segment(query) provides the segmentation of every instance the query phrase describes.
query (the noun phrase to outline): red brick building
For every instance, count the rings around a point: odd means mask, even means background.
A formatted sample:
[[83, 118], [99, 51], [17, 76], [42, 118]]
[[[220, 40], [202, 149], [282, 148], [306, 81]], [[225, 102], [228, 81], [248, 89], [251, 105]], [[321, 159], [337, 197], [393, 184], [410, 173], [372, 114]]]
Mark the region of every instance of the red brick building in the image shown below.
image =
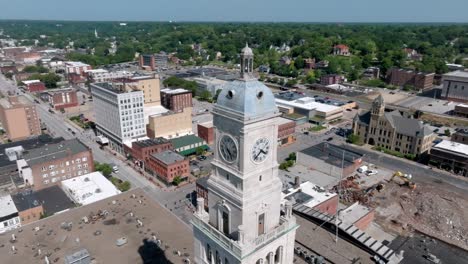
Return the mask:
[[162, 89], [160, 93], [161, 95], [161, 103], [164, 107], [173, 111], [176, 112], [183, 110], [184, 108], [191, 107], [193, 106], [192, 99], [192, 92], [184, 89]]
[[150, 54], [141, 54], [139, 58], [139, 67], [143, 69], [152, 71], [156, 69], [156, 64], [154, 55]]
[[79, 103], [76, 90], [72, 88], [68, 88], [66, 89], [62, 89], [50, 91], [47, 93], [48, 95], [49, 102], [52, 106], [53, 108], [58, 110], [77, 106], [79, 105]]
[[424, 90], [432, 88], [434, 80], [435, 73], [429, 73], [417, 72], [410, 70], [406, 70], [397, 68], [393, 68], [388, 71], [387, 76], [387, 80], [389, 84], [402, 87], [406, 85], [410, 85], [419, 90]]
[[207, 210], [209, 209], [208, 204], [208, 186], [207, 182], [209, 177], [208, 176], [206, 177], [202, 177], [197, 179], [196, 182], [196, 188], [197, 198], [204, 198], [204, 204], [205, 210], [209, 211]]
[[344, 82], [344, 78], [342, 75], [334, 74], [329, 74], [327, 75], [321, 76], [321, 84], [326, 86], [329, 85], [335, 84], [339, 84]]
[[173, 149], [172, 143], [168, 140], [164, 138], [160, 137], [156, 138], [132, 142], [131, 147], [124, 145], [124, 150], [126, 154], [131, 156], [133, 160], [141, 166], [145, 165], [139, 163], [142, 162], [146, 164], [149, 160], [151, 155], [154, 154], [160, 153], [164, 151], [171, 150]]
[[285, 145], [292, 144], [295, 140], [294, 134], [295, 132], [296, 123], [295, 121], [284, 118], [280, 118], [280, 122], [278, 128], [278, 142], [280, 146]]
[[198, 137], [202, 138], [209, 145], [214, 143], [214, 129], [212, 121], [207, 123], [199, 124], [197, 125]]
[[9, 58], [13, 58], [19, 54], [20, 54], [26, 51], [26, 48], [24, 47], [5, 47], [7, 48], [3, 48], [3, 52], [5, 57]]
[[60, 184], [61, 181], [83, 175], [94, 171], [94, 162], [92, 152], [87, 146], [77, 139], [73, 139], [63, 141], [58, 143], [46, 145], [39, 148], [32, 149], [23, 155], [23, 159], [17, 161], [19, 169], [21, 168], [19, 172], [25, 181], [25, 185], [32, 185], [34, 190], [38, 190]]
[[44, 83], [38, 80], [27, 80], [22, 82], [26, 85], [26, 90], [31, 93], [45, 91], [46, 89], [46, 87]]
[[146, 169], [152, 173], [153, 175], [162, 180], [167, 184], [173, 183], [175, 177], [182, 177], [180, 178], [185, 179], [189, 176], [190, 172], [189, 160], [183, 156], [171, 150], [167, 150], [160, 153], [152, 153], [146, 166]]

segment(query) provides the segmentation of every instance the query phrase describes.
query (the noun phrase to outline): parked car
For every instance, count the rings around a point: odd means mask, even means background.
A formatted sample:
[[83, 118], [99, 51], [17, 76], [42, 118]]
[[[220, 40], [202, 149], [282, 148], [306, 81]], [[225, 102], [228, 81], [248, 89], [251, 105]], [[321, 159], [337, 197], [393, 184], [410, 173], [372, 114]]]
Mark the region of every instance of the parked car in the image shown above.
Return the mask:
[[203, 155], [199, 156], [196, 158], [201, 161], [203, 161], [207, 159], [207, 157]]
[[56, 112], [51, 109], [48, 110], [48, 111], [53, 114]]
[[367, 170], [366, 173], [367, 176], [375, 175], [379, 173], [378, 172], [377, 170]]
[[333, 139], [333, 137], [330, 137], [326, 140], [328, 141], [332, 141]]

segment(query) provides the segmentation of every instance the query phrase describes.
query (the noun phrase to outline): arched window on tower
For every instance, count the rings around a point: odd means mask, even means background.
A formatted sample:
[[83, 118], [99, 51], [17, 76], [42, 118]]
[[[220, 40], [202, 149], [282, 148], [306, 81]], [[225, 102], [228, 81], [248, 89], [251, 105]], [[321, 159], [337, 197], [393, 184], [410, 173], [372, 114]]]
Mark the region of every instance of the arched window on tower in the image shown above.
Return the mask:
[[275, 254], [274, 259], [274, 263], [277, 264], [281, 264], [282, 262], [283, 250], [283, 246], [279, 246], [276, 251]]

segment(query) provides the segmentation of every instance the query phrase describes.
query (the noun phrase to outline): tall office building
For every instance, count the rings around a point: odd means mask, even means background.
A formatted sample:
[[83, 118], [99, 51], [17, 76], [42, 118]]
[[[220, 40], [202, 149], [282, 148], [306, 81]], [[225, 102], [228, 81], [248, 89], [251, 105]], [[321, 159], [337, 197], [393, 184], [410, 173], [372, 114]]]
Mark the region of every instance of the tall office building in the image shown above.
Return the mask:
[[106, 137], [109, 141], [110, 147], [119, 153], [123, 153], [123, 143], [137, 138], [144, 137], [146, 133], [144, 114], [143, 110], [144, 100], [143, 92], [138, 90], [125, 91], [124, 86], [117, 86], [110, 83], [97, 83], [91, 85], [91, 90], [94, 100], [94, 105], [96, 120], [96, 126], [98, 134]]
[[284, 208], [284, 215], [281, 215], [281, 181], [278, 176], [277, 149], [278, 117], [280, 113], [275, 103], [275, 99], [270, 89], [253, 77], [253, 54], [251, 48], [245, 47], [241, 54], [241, 79], [231, 82], [223, 89], [213, 110], [215, 131], [215, 155], [212, 163], [214, 170], [207, 183], [209, 214], [204, 210], [204, 198], [197, 199], [197, 210], [193, 218], [195, 262], [199, 264], [225, 263], [234, 264], [293, 263], [295, 233], [298, 226], [292, 212], [292, 205], [287, 203]]

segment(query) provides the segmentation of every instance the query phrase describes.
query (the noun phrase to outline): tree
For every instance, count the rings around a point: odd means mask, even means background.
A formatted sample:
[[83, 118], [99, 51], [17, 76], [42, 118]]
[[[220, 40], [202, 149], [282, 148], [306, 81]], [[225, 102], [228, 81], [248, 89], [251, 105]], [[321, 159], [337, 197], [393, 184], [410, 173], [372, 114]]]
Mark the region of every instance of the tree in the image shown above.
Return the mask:
[[291, 152], [293, 153], [290, 153], [286, 159], [287, 160], [297, 161], [296, 160], [296, 152]]
[[108, 164], [107, 163], [103, 163], [95, 162], [95, 170], [98, 171], [99, 171], [107, 178], [111, 175], [113, 171], [112, 167]]
[[131, 186], [131, 183], [129, 181], [125, 181], [121, 183], [120, 183], [118, 187], [118, 189], [122, 192], [124, 192], [130, 190]]
[[203, 147], [197, 147], [196, 150], [196, 155], [199, 155], [197, 156], [204, 154], [205, 150]]
[[352, 134], [348, 136], [347, 141], [350, 143], [355, 144], [359, 144], [360, 142], [360, 137], [358, 135]]
[[174, 177], [174, 178], [172, 183], [176, 186], [180, 185], [179, 184], [183, 182], [183, 180], [181, 176], [178, 176]]
[[445, 129], [444, 132], [445, 136], [450, 137], [451, 135], [451, 133], [449, 129]]
[[222, 89], [218, 89], [218, 91], [217, 89], [214, 98], [213, 96], [213, 101], [216, 102], [220, 93], [222, 92]]
[[202, 91], [202, 92], [199, 97], [199, 100], [203, 101], [207, 101], [211, 102], [212, 101], [212, 97], [211, 93], [207, 90], [206, 90]]

